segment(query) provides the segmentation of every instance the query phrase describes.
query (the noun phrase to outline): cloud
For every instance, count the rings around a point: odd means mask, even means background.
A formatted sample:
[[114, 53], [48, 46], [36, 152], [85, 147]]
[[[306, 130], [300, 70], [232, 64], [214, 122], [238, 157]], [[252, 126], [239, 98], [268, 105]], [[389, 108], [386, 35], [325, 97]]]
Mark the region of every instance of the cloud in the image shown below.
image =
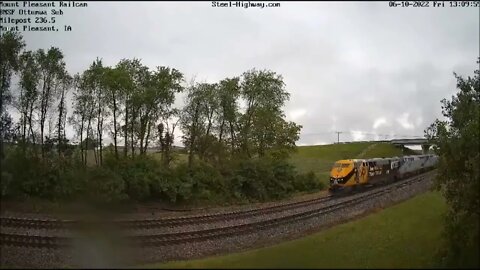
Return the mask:
[[373, 129], [377, 129], [378, 127], [387, 123], [386, 119], [384, 118], [386, 117], [379, 117], [381, 118], [377, 118], [375, 121], [373, 125]]
[[[456, 82], [452, 71], [464, 76], [473, 75], [480, 45], [477, 37], [479, 32], [479, 11], [473, 8], [451, 9], [432, 9], [391, 8], [382, 2], [282, 2], [280, 8], [253, 9], [235, 8], [212, 8], [210, 2], [88, 2], [89, 8], [68, 9], [60, 19], [62, 24], [72, 25], [73, 32], [42, 33], [24, 32], [27, 48], [31, 50], [59, 46], [65, 54], [68, 71], [72, 73], [84, 71], [97, 56], [103, 58], [105, 65], [115, 65], [120, 59], [138, 57], [151, 68], [164, 65], [176, 68], [183, 72], [187, 81], [196, 75], [197, 81], [215, 82], [226, 77], [238, 76], [252, 68], [272, 70], [283, 76], [287, 90], [291, 95], [284, 109], [288, 118], [303, 126], [299, 143], [308, 144], [337, 141], [336, 131], [343, 131], [341, 141], [382, 138], [388, 133], [392, 137], [423, 135], [423, 130], [437, 118], [442, 118], [440, 100], [456, 93]], [[181, 143], [181, 131], [177, 127], [175, 142]], [[183, 101], [180, 94], [174, 105], [181, 108]]]
[[408, 119], [410, 114], [407, 112], [405, 113], [403, 113], [400, 117], [396, 119], [399, 124], [405, 129], [414, 129], [415, 126], [411, 123], [410, 123]]
[[308, 112], [304, 109], [295, 109], [288, 112], [287, 113], [286, 118], [291, 121], [297, 121]]
[[366, 136], [364, 135], [362, 131], [353, 131], [351, 132], [353, 139], [353, 141], [360, 141], [364, 140]]
[[[326, 145], [331, 143], [323, 141], [318, 141], [312, 144], [315, 145]], [[308, 144], [302, 144], [305, 145], [310, 145]]]

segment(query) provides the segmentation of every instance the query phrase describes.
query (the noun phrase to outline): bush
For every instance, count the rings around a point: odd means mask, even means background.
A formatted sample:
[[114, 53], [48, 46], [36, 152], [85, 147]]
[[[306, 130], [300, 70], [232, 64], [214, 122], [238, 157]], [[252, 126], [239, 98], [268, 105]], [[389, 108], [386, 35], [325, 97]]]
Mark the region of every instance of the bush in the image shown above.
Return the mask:
[[8, 178], [15, 180], [3, 182], [3, 176], [2, 179], [2, 190], [7, 197], [21, 196], [27, 194], [33, 194], [40, 189], [35, 187], [34, 188], [35, 182], [39, 181], [37, 172], [41, 171], [40, 170], [39, 162], [41, 161], [25, 155], [18, 147], [8, 152], [4, 160], [2, 160], [2, 176], [4, 175]]
[[310, 171], [310, 172], [303, 174], [298, 174], [294, 182], [294, 186], [295, 190], [300, 191], [311, 191], [320, 190], [324, 188], [324, 183], [320, 181], [319, 180], [316, 176], [314, 172]]
[[157, 168], [162, 166], [160, 162], [148, 156], [139, 156], [134, 158], [122, 157], [117, 160], [113, 155], [108, 154], [105, 158], [104, 166], [119, 174], [125, 183], [125, 191], [129, 198], [141, 201], [145, 200], [151, 197], [150, 185], [156, 180], [155, 172]]
[[159, 167], [155, 169], [154, 176], [150, 185], [151, 194], [152, 198], [156, 198], [168, 200], [174, 203], [177, 199], [178, 189], [178, 185], [176, 177], [174, 172], [170, 169], [163, 167]]
[[213, 196], [223, 195], [227, 190], [225, 181], [223, 177], [217, 169], [210, 165], [203, 162], [201, 162], [192, 167], [190, 171], [190, 176], [192, 180], [193, 184], [193, 193], [196, 198], [203, 199], [209, 199]]
[[0, 189], [1, 191], [0, 196], [3, 198], [7, 198], [12, 196], [13, 194], [14, 196], [14, 191], [11, 190], [11, 188], [13, 181], [13, 175], [7, 172], [3, 171], [1, 173]]
[[49, 183], [50, 188], [51, 198], [57, 199], [66, 199], [80, 195], [85, 191], [86, 174], [83, 168], [74, 163], [72, 159], [60, 157], [56, 155], [52, 155], [43, 165], [45, 169], [44, 174], [42, 178]]
[[61, 199], [82, 198], [86, 195], [88, 200], [107, 202], [113, 202], [129, 199], [139, 201], [144, 201], [153, 199], [173, 202], [198, 200], [205, 201], [225, 202], [233, 198], [244, 201], [261, 201], [284, 198], [297, 191], [312, 191], [321, 189], [322, 185], [313, 172], [306, 174], [297, 174], [295, 167], [282, 160], [266, 157], [250, 159], [234, 159], [222, 161], [218, 168], [209, 163], [197, 159], [190, 169], [184, 162], [173, 168], [166, 167], [161, 161], [147, 155], [143, 156], [127, 157], [120, 155], [117, 160], [112, 151], [106, 151], [102, 167], [86, 167], [74, 157], [59, 157], [54, 151], [42, 159], [24, 152], [19, 148], [11, 149], [2, 163], [2, 170], [1, 193], [2, 197], [36, 197], [54, 200]]
[[115, 202], [124, 200], [129, 197], [125, 194], [125, 183], [121, 176], [113, 171], [109, 169], [97, 167], [93, 168], [88, 170], [87, 193], [92, 201], [96, 201], [98, 200], [106, 202]]
[[77, 166], [71, 158], [60, 157], [55, 153], [48, 154], [42, 159], [32, 154], [25, 152], [20, 148], [16, 148], [9, 152], [5, 159], [2, 162], [2, 196], [7, 197], [35, 197], [49, 199], [62, 199], [69, 198], [80, 195], [85, 190], [83, 168]]
[[263, 158], [261, 159], [252, 159], [241, 162], [235, 174], [231, 179], [232, 191], [237, 198], [250, 198], [262, 201], [273, 198], [278, 199], [286, 197], [294, 191], [293, 183], [296, 175], [296, 169], [285, 161], [277, 161], [267, 158]]
[[186, 201], [192, 197], [194, 184], [194, 179], [191, 175], [191, 171], [186, 164], [181, 164], [175, 168], [174, 181], [170, 186], [175, 193], [175, 198], [171, 197], [174, 201], [182, 200], [180, 201]]
[[223, 196], [226, 191], [226, 186], [223, 178], [219, 171], [206, 163], [200, 162], [189, 169], [186, 164], [180, 164], [173, 170], [164, 168], [156, 170], [156, 179], [153, 183], [152, 188], [156, 194], [161, 194], [162, 197], [167, 197], [171, 202], [192, 200], [197, 199], [211, 199], [216, 196]]
[[267, 189], [271, 195], [275, 198], [283, 198], [291, 194], [294, 190], [294, 184], [295, 178], [297, 174], [295, 167], [293, 165], [289, 164], [285, 161], [281, 161], [273, 164], [274, 180], [274, 185], [270, 185]]
[[238, 198], [246, 197], [250, 199], [251, 198], [257, 200], [265, 200], [268, 196], [265, 186], [265, 182], [269, 182], [271, 178], [274, 178], [273, 172], [266, 162], [263, 160], [248, 160], [241, 162], [232, 179], [232, 186], [234, 195]]

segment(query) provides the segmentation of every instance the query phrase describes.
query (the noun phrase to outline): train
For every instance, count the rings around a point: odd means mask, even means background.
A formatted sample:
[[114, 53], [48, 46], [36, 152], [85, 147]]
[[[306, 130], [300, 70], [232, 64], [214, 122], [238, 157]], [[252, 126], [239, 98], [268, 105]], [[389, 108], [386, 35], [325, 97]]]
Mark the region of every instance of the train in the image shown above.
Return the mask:
[[345, 189], [352, 190], [361, 187], [373, 185], [391, 183], [401, 179], [407, 178], [427, 171], [433, 170], [436, 166], [438, 162], [438, 155], [428, 154], [426, 155], [411, 155], [399, 157], [362, 159], [349, 159], [339, 160], [335, 162], [330, 172], [330, 186], [329, 191], [334, 192]]

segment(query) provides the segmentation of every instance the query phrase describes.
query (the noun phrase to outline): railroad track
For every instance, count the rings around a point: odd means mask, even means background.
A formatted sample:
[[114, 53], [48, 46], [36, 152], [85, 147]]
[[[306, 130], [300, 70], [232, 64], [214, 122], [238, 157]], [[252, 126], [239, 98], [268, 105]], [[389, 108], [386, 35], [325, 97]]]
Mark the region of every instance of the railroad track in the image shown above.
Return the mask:
[[[413, 183], [422, 181], [430, 176], [430, 172], [399, 182], [365, 192], [356, 194], [338, 202], [328, 205], [322, 205], [318, 208], [313, 209], [289, 215], [244, 224], [207, 229], [181, 232], [147, 235], [126, 236], [126, 240], [132, 245], [144, 247], [152, 247], [186, 243], [243, 234], [271, 228], [276, 226], [310, 218], [329, 213], [345, 208], [351, 205], [360, 203], [385, 194]], [[54, 248], [63, 248], [71, 245], [75, 238], [71, 237], [45, 236], [39, 236], [1, 233], [0, 238], [2, 245], [29, 247]], [[307, 200], [310, 202], [315, 201], [315, 199]], [[250, 213], [255, 210], [244, 211]], [[175, 218], [181, 220], [183, 218]], [[227, 214], [235, 213], [233, 212]]]
[[[302, 207], [305, 207], [323, 202], [332, 199], [331, 195], [325, 197], [317, 198], [295, 202], [280, 204], [267, 207], [245, 210], [230, 211], [221, 213], [216, 213], [201, 215], [191, 215], [187, 216], [137, 220], [123, 220], [111, 221], [109, 225], [114, 225], [121, 228], [132, 229], [146, 229], [176, 226], [194, 224], [201, 224], [218, 221], [224, 221], [228, 219], [232, 219], [245, 218], [257, 215], [289, 210]], [[60, 229], [75, 229], [85, 225], [95, 225], [95, 222], [89, 222], [74, 220], [42, 219], [35, 219], [12, 217], [0, 217], [0, 227], [7, 227], [33, 229], [47, 229], [51, 230]]]
[[[254, 209], [232, 211], [221, 213], [215, 213], [203, 215], [197, 215], [139, 220], [121, 220], [109, 222], [100, 222], [103, 224], [108, 225], [108, 224], [117, 226], [121, 228], [136, 229], [146, 229], [177, 226], [179, 225], [198, 224], [219, 221], [223, 221], [231, 219], [245, 218], [257, 215], [289, 210], [295, 208], [304, 207], [320, 203], [331, 199], [331, 194], [329, 196], [301, 201]], [[9, 227], [35, 229], [74, 229], [86, 225], [95, 225], [97, 222], [89, 222], [73, 220], [39, 219], [34, 219], [11, 217], [0, 217], [0, 226], [5, 227]]]

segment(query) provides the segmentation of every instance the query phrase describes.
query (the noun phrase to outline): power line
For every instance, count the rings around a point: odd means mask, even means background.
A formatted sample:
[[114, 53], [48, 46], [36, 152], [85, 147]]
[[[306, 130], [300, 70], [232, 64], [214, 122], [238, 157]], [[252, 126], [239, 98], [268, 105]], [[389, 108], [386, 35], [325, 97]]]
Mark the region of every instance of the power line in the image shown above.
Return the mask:
[[342, 132], [336, 132], [337, 134], [337, 143], [339, 143], [339, 137], [340, 133], [344, 133]]

